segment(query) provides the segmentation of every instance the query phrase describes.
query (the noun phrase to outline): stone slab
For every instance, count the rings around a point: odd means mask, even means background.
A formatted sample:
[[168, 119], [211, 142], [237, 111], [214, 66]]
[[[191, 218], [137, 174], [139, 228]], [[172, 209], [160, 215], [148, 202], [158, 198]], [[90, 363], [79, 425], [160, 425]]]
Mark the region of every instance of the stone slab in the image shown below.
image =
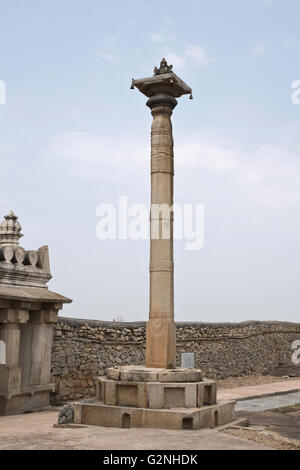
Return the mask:
[[147, 367], [145, 366], [129, 365], [131, 366], [117, 366], [108, 369], [107, 376], [110, 379], [114, 380], [140, 382], [155, 382], [155, 381], [164, 383], [169, 382], [198, 382], [202, 381], [201, 370], [189, 368], [178, 368], [172, 369]]
[[46, 409], [49, 407], [50, 393], [48, 389], [43, 391], [39, 391], [32, 395], [30, 394], [15, 395], [8, 399], [4, 397], [0, 397], [0, 415], [7, 415], [19, 413], [23, 413], [30, 410], [30, 411], [37, 410]]
[[97, 399], [106, 405], [127, 406], [131, 406], [154, 409], [160, 409], [184, 407], [189, 407], [193, 408], [216, 404], [216, 382], [207, 380], [200, 382], [143, 382], [115, 380], [110, 379], [106, 376], [102, 376], [96, 378], [97, 386]]
[[198, 382], [202, 381], [201, 371], [196, 369], [182, 369], [178, 368], [176, 369], [172, 369], [159, 372], [158, 377], [158, 381], [166, 383], [167, 382], [181, 382], [179, 383], [188, 382]]
[[181, 356], [181, 367], [184, 368], [190, 368], [194, 369], [194, 353], [182, 353]]
[[238, 401], [236, 405], [236, 411], [246, 411], [253, 412], [269, 410], [287, 406], [291, 406], [300, 403], [300, 392], [296, 392], [294, 393], [285, 394], [277, 396], [265, 397], [242, 401]]
[[[234, 401], [217, 403], [216, 405], [199, 408], [190, 408], [162, 409], [152, 409], [104, 405], [101, 401], [87, 404], [79, 403], [72, 403], [75, 410], [75, 417], [80, 415], [80, 419], [74, 424], [81, 424], [122, 428], [127, 427], [171, 429], [190, 429], [211, 428], [228, 423], [234, 419]], [[79, 407], [81, 411], [76, 410]]]
[[73, 301], [68, 298], [54, 292], [50, 291], [46, 288], [39, 288], [21, 287], [13, 286], [15, 287], [7, 286], [0, 286], [0, 299], [4, 299], [26, 301], [32, 301], [55, 302], [70, 303]]

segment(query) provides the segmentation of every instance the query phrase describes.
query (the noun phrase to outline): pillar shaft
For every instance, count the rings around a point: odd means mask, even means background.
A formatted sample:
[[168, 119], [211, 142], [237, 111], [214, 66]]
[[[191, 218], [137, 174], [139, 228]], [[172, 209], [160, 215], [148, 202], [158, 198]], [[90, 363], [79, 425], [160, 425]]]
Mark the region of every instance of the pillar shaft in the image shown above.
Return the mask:
[[147, 105], [152, 108], [153, 120], [151, 134], [151, 200], [150, 223], [151, 230], [150, 253], [150, 312], [146, 332], [146, 366], [171, 368], [175, 367], [176, 357], [176, 329], [174, 321], [174, 291], [173, 242], [173, 180], [174, 174], [172, 125], [171, 120], [172, 110], [176, 104], [176, 99], [162, 94], [159, 101], [156, 96], [154, 105], [149, 98]]
[[31, 326], [32, 330], [31, 343], [31, 362], [29, 380], [29, 385], [44, 384], [48, 384], [50, 381], [51, 359], [51, 354], [53, 330], [53, 324], [49, 323], [32, 323]]

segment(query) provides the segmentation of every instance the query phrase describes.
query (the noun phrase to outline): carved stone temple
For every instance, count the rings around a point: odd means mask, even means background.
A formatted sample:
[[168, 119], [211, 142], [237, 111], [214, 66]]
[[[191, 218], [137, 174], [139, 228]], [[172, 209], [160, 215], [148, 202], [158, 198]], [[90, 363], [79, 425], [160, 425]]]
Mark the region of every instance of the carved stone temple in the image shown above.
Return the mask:
[[36, 250], [27, 251], [19, 245], [19, 240], [22, 236], [18, 217], [11, 211], [0, 224], [0, 415], [4, 415], [44, 408], [49, 405], [50, 392], [54, 390], [54, 384], [50, 383], [51, 358], [53, 327], [57, 320], [58, 312], [62, 307], [64, 303], [68, 303], [72, 300], [48, 290], [46, 284], [51, 278], [49, 263], [48, 247], [44, 246]]
[[[97, 399], [91, 403], [74, 403], [70, 405], [74, 411], [74, 423], [119, 427], [140, 427], [178, 429], [197, 429], [203, 427], [212, 427], [232, 421], [234, 417], [234, 401], [216, 402], [216, 382], [202, 378], [201, 370], [189, 368], [176, 368], [176, 327], [174, 319], [173, 211], [153, 211], [154, 205], [162, 205], [173, 206], [173, 185], [174, 173], [173, 142], [171, 116], [179, 98], [188, 93], [192, 98], [192, 90], [172, 70], [172, 66], [168, 66], [166, 60], [162, 59], [160, 67], [155, 67], [153, 76], [132, 81], [131, 89], [135, 87], [148, 98], [146, 105], [150, 108], [153, 119], [151, 134], [151, 200], [150, 223], [151, 232], [150, 251], [150, 312], [146, 330], [146, 366], [124, 366], [109, 368], [106, 376], [97, 378]], [[169, 237], [161, 236], [165, 228], [169, 229]]]

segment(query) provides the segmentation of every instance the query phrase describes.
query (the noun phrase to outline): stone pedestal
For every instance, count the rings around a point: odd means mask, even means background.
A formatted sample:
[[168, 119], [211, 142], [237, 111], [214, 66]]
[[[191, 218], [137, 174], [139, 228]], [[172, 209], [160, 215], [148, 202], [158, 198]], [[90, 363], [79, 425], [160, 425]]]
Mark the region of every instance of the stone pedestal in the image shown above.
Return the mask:
[[97, 400], [91, 403], [74, 403], [70, 406], [74, 409], [74, 423], [116, 427], [137, 427], [175, 429], [189, 429], [210, 428], [228, 423], [234, 419], [234, 407], [235, 401], [225, 401], [217, 403], [216, 398], [216, 382], [202, 379], [200, 371], [195, 369], [182, 369], [148, 368], [140, 366], [125, 366], [108, 369], [107, 376], [97, 378]]

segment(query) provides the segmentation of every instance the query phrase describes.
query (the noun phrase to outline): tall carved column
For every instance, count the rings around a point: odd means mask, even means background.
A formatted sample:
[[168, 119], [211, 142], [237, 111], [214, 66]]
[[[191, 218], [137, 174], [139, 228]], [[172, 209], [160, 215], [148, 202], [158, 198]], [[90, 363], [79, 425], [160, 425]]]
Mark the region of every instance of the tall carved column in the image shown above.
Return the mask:
[[153, 367], [174, 368], [176, 359], [176, 328], [174, 320], [173, 239], [173, 215], [171, 211], [173, 204], [173, 177], [174, 173], [173, 154], [173, 142], [171, 117], [173, 108], [177, 105], [176, 99], [166, 94], [161, 94], [149, 99], [147, 104], [151, 109], [153, 119], [151, 137], [151, 200], [150, 223], [151, 230], [150, 253], [150, 312], [146, 332], [146, 366]]
[[157, 368], [176, 368], [176, 326], [174, 320], [174, 291], [173, 234], [173, 180], [174, 176], [173, 153], [173, 141], [171, 117], [173, 110], [177, 104], [176, 98], [186, 94], [191, 94], [191, 90], [172, 70], [172, 66], [168, 66], [166, 60], [162, 59], [159, 69], [155, 67], [154, 76], [132, 81], [132, 88], [136, 87], [149, 98], [147, 104], [151, 109], [153, 117], [151, 140], [151, 201], [150, 222], [151, 230], [150, 253], [150, 312], [146, 330], [146, 366]]

